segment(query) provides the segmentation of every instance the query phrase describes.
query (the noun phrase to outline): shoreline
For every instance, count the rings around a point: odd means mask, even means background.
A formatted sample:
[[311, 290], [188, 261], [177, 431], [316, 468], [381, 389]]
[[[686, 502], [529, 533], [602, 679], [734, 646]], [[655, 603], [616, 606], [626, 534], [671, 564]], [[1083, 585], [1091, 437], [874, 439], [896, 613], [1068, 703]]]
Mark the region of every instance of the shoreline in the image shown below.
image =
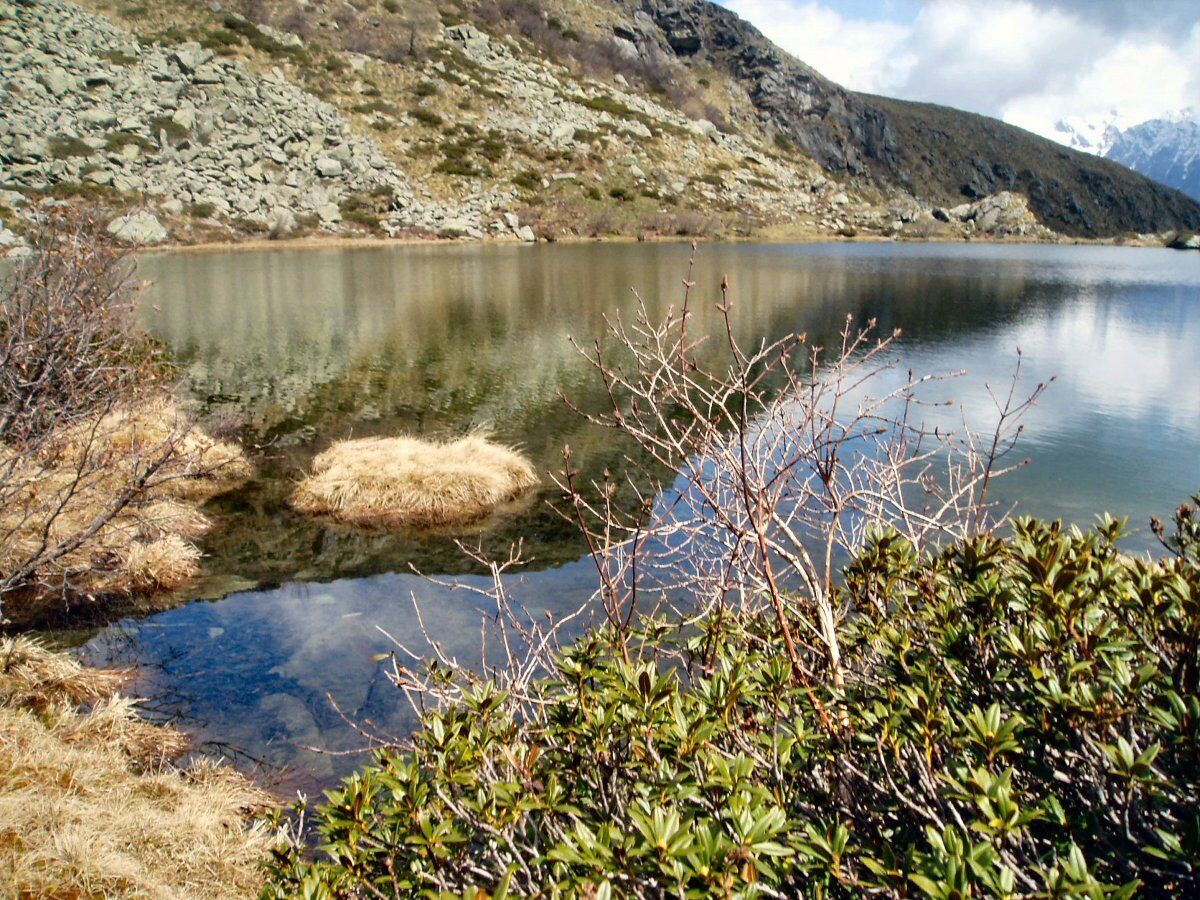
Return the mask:
[[274, 250], [341, 250], [411, 246], [450, 247], [487, 246], [537, 246], [551, 244], [583, 245], [595, 244], [660, 243], [666, 244], [689, 243], [835, 244], [877, 243], [954, 245], [963, 244], [1046, 246], [1106, 246], [1128, 248], [1171, 249], [1164, 245], [1143, 241], [1114, 238], [1080, 238], [1062, 237], [1057, 240], [1035, 240], [1001, 237], [957, 238], [953, 237], [911, 238], [865, 235], [850, 237], [814, 232], [767, 232], [748, 236], [722, 237], [657, 236], [640, 239], [625, 235], [594, 237], [573, 235], [531, 243], [505, 238], [458, 239], [431, 237], [396, 237], [325, 235], [308, 235], [292, 238], [250, 238], [246, 240], [208, 241], [193, 244], [172, 242], [137, 248], [138, 254], [163, 253], [199, 254], [237, 252], [258, 252]]

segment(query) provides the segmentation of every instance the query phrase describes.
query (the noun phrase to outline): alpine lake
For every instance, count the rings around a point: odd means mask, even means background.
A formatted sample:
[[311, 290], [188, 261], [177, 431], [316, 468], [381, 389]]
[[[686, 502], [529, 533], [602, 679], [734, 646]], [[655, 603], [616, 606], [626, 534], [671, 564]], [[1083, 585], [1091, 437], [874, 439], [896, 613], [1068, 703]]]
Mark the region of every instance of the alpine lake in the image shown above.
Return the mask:
[[[185, 388], [204, 414], [232, 422], [256, 462], [254, 480], [208, 504], [216, 526], [203, 543], [205, 577], [182, 594], [59, 633], [88, 663], [137, 667], [130, 693], [145, 698], [145, 709], [193, 734], [198, 751], [224, 754], [288, 791], [325, 789], [365, 761], [356, 723], [401, 736], [416, 722], [405, 696], [388, 679], [393, 640], [420, 649], [424, 632], [459, 660], [478, 658], [484, 609], [482, 597], [453, 585], [483, 586], [489, 580], [455, 543], [462, 540], [500, 558], [520, 538], [528, 563], [510, 578], [509, 591], [534, 615], [569, 613], [590, 595], [596, 575], [580, 536], [551, 506], [558, 493], [547, 473], [560, 469], [566, 443], [584, 479], [625, 464], [623, 446], [566, 405], [599, 411], [608, 398], [571, 338], [587, 346], [604, 332], [604, 316], [632, 317], [640, 296], [654, 316], [680, 304], [690, 249], [685, 244], [435, 245], [169, 253], [145, 256], [139, 274], [151, 283], [139, 309], [146, 328], [169, 346], [182, 366]], [[1006, 386], [1020, 347], [1024, 385], [1056, 378], [1026, 420], [1021, 452], [1031, 463], [996, 483], [995, 498], [1023, 513], [1089, 525], [1102, 510], [1129, 519], [1128, 551], [1155, 552], [1148, 517], [1164, 517], [1200, 487], [1200, 254], [1114, 247], [995, 244], [745, 244], [702, 244], [697, 255], [689, 330], [696, 334], [721, 328], [717, 304], [722, 275], [729, 275], [737, 333], [751, 342], [801, 331], [819, 345], [834, 341], [848, 314], [887, 333], [899, 328], [898, 363], [919, 373], [966, 372], [946, 389], [986, 426], [992, 410], [985, 385]], [[289, 509], [286, 499], [316, 453], [340, 438], [404, 433], [445, 438], [474, 429], [522, 449], [545, 477], [535, 496], [462, 533], [366, 532], [307, 518]]]

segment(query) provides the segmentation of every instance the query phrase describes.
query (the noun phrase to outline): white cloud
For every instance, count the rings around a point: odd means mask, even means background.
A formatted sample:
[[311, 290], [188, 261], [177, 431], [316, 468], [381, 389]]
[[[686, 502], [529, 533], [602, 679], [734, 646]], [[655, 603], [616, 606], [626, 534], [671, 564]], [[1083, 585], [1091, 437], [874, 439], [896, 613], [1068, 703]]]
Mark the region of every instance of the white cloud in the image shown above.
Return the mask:
[[851, 89], [872, 92], [884, 90], [904, 76], [906, 67], [915, 62], [898, 49], [910, 33], [904, 24], [883, 20], [848, 19], [821, 2], [795, 2], [791, 0], [728, 0], [727, 6], [755, 25], [776, 43], [829, 78]]
[[918, 60], [904, 80], [894, 84], [900, 96], [934, 101], [991, 114], [999, 113], [1011, 99], [1065, 87], [1073, 73], [1095, 56], [1104, 45], [1104, 33], [1055, 9], [1043, 9], [1027, 2], [998, 2], [985, 5], [961, 0], [935, 0], [922, 7], [903, 46]]
[[1125, 3], [1082, 3], [1077, 0], [924, 0], [912, 16], [881, 5], [875, 18], [845, 13], [847, 0], [727, 0], [727, 5], [795, 55], [846, 87], [910, 99], [936, 102], [997, 116], [1052, 138], [1056, 121], [1066, 118], [1108, 117], [1117, 109], [1119, 125], [1128, 125], [1190, 106], [1200, 109], [1200, 22], [1186, 14], [1192, 0], [1161, 0], [1154, 6], [1140, 6], [1136, 16]]
[[1030, 92], [1011, 98], [998, 112], [1005, 120], [1039, 133], [1050, 135], [1055, 122], [1070, 115], [1086, 118], [1101, 117], [1115, 110], [1115, 125], [1127, 127], [1169, 112], [1200, 104], [1195, 77], [1196, 64], [1190, 65], [1179, 51], [1153, 38], [1124, 39], [1076, 73], [1075, 77], [1039, 92]]

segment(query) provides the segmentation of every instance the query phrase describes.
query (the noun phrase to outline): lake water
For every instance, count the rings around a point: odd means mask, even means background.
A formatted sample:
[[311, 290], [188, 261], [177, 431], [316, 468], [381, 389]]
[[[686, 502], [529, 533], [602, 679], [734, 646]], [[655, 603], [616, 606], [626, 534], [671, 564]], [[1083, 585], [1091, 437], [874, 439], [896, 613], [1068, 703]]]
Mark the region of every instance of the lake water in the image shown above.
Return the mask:
[[[242, 421], [260, 473], [249, 486], [211, 504], [218, 528], [205, 543], [205, 580], [172, 608], [75, 635], [90, 662], [141, 665], [134, 691], [214, 749], [287, 771], [287, 786], [320, 787], [362, 763], [363, 757], [319, 754], [309, 747], [343, 752], [363, 745], [337, 712], [397, 735], [412, 725], [412, 715], [376, 657], [393, 648], [384, 631], [410, 643], [418, 632], [412, 597], [418, 597], [428, 631], [461, 659], [476, 655], [480, 631], [479, 597], [432, 583], [412, 571], [481, 584], [448, 534], [365, 534], [304, 519], [287, 509], [286, 496], [313, 456], [333, 439], [404, 431], [444, 437], [477, 427], [524, 448], [541, 471], [556, 469], [564, 442], [585, 474], [620, 465], [622, 449], [564, 407], [562, 392], [587, 409], [604, 401], [569, 336], [587, 342], [602, 332], [604, 314], [632, 313], [636, 288], [653, 310], [679, 301], [689, 248], [681, 245], [605, 245], [412, 247], [162, 255], [145, 259], [141, 273], [153, 282], [142, 311], [147, 327], [171, 346], [185, 367], [187, 387], [207, 411]], [[739, 329], [745, 337], [772, 337], [799, 330], [826, 344], [848, 313], [902, 331], [900, 353], [917, 372], [969, 371], [956, 399], [984, 411], [983, 383], [1006, 381], [1019, 345], [1029, 381], [1058, 378], [1027, 420], [1029, 466], [1001, 483], [1000, 493], [1024, 512], [1088, 523], [1099, 510], [1130, 517], [1132, 550], [1150, 550], [1147, 516], [1164, 515], [1200, 486], [1200, 255], [1149, 249], [996, 245], [705, 245], [697, 260], [693, 332], [715, 326], [719, 279], [729, 273]], [[572, 610], [590, 591], [594, 574], [573, 531], [548, 506], [549, 488], [522, 507], [465, 535], [500, 554], [520, 535], [533, 560], [512, 588], [534, 612]]]

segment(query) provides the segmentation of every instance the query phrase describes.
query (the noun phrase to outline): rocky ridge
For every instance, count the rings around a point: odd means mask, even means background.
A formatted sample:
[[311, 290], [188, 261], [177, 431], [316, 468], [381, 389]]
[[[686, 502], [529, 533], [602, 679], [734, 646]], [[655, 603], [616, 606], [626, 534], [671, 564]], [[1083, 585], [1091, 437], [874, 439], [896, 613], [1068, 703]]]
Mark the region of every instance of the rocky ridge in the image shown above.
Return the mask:
[[[110, 230], [123, 239], [146, 243], [165, 241], [171, 221], [194, 218], [283, 237], [300, 226], [337, 233], [364, 220], [344, 221], [348, 210], [370, 199], [373, 226], [389, 234], [414, 233], [446, 237], [538, 239], [520, 211], [529, 201], [508, 179], [458, 178], [450, 192], [431, 189], [428, 177], [402, 175], [422, 138], [421, 106], [390, 121], [381, 102], [354, 105], [351, 114], [298, 88], [279, 65], [260, 73], [193, 40], [172, 44], [141, 40], [105, 18], [63, 0], [0, 1], [0, 88], [7, 111], [0, 123], [0, 157], [7, 169], [0, 206], [32, 213], [25, 194], [43, 192], [55, 199], [118, 198], [144, 209], [116, 218]], [[682, 198], [689, 209], [738, 209], [762, 222], [808, 219], [813, 227], [831, 232], [869, 226], [860, 202], [810, 164], [782, 160], [739, 135], [721, 132], [711, 121], [692, 119], [628, 86], [579, 79], [565, 67], [533, 56], [518, 41], [463, 24], [440, 29], [444, 54], [424, 62], [425, 84], [458, 83], [493, 98], [484, 114], [461, 117], [471, 134], [483, 130], [526, 154], [558, 155], [557, 164], [540, 175], [541, 189], [574, 188], [612, 204], [632, 196]], [[300, 37], [248, 22], [285, 48], [303, 48]], [[386, 63], [350, 54], [351, 70], [368, 78]], [[401, 132], [386, 152], [368, 130], [385, 131], [392, 124]], [[696, 177], [717, 160], [722, 174]], [[11, 245], [16, 236], [5, 230], [0, 239]], [[901, 221], [884, 211], [877, 221]]]
[[[26, 205], [20, 190], [49, 191], [57, 197], [123, 196], [136, 199], [164, 219], [192, 216], [285, 236], [301, 224], [340, 231], [347, 199], [361, 194], [383, 199], [378, 225], [389, 234], [409, 232], [478, 238], [487, 233], [534, 241], [533, 230], [512, 212], [522, 204], [513, 186], [465, 181], [449, 199], [409, 181], [373, 138], [355, 132], [344, 113], [293, 85], [277, 66], [261, 76], [193, 41], [168, 46], [140, 41], [108, 20], [62, 0], [0, 3], [0, 87], [6, 112], [0, 123], [0, 158], [7, 168], [0, 204], [15, 209]], [[652, 180], [681, 193], [693, 188], [700, 200], [763, 204], [763, 177], [770, 178], [772, 214], [785, 217], [814, 210], [826, 179], [802, 179], [795, 168], [761, 160], [754, 171], [733, 171], [729, 187], [689, 183], [688, 175], [716, 143], [732, 158], [751, 157], [752, 151], [739, 137], [720, 134], [711, 122], [696, 122], [629, 91], [575, 83], [564, 68], [522, 58], [515, 46], [466, 25], [445, 29], [444, 42], [488, 75], [489, 90], [511, 101], [488, 112], [482, 124], [515, 142], [587, 155], [601, 135], [618, 135], [632, 146], [621, 162], [635, 189], [649, 191]], [[652, 136], [652, 129], [687, 139], [674, 173], [644, 172], [659, 169], [637, 145]], [[120, 237], [141, 242], [165, 241], [167, 233], [150, 212], [121, 217], [110, 230]], [[302, 46], [300, 38], [262, 26], [284, 46]], [[444, 63], [432, 62], [429, 76], [446, 75]], [[581, 176], [567, 171], [550, 174], [551, 179], [573, 180]], [[357, 69], [380, 64], [366, 58], [355, 61]], [[14, 235], [6, 230], [0, 238], [11, 245]]]
[[[634, 190], [663, 190], [701, 200], [751, 204], [783, 218], [818, 212], [822, 195], [831, 199], [836, 192], [833, 185], [817, 173], [777, 162], [738, 135], [721, 133], [711, 121], [691, 119], [637, 93], [619, 87], [576, 82], [565, 69], [519, 57], [515, 47], [468, 24], [446, 28], [444, 40], [489, 74], [488, 89], [503, 96], [509, 103], [489, 109], [481, 127], [501, 133], [506, 140], [582, 156], [598, 155], [605, 170], [619, 169]], [[715, 154], [748, 164], [732, 170], [719, 184], [693, 179], [696, 172], [705, 168], [705, 160]], [[654, 153], [647, 143], [667, 132], [679, 152], [673, 156]], [[548, 177], [571, 181], [587, 177], [564, 169]], [[764, 184], [778, 197], [765, 198]], [[598, 184], [606, 179], [590, 176]]]

